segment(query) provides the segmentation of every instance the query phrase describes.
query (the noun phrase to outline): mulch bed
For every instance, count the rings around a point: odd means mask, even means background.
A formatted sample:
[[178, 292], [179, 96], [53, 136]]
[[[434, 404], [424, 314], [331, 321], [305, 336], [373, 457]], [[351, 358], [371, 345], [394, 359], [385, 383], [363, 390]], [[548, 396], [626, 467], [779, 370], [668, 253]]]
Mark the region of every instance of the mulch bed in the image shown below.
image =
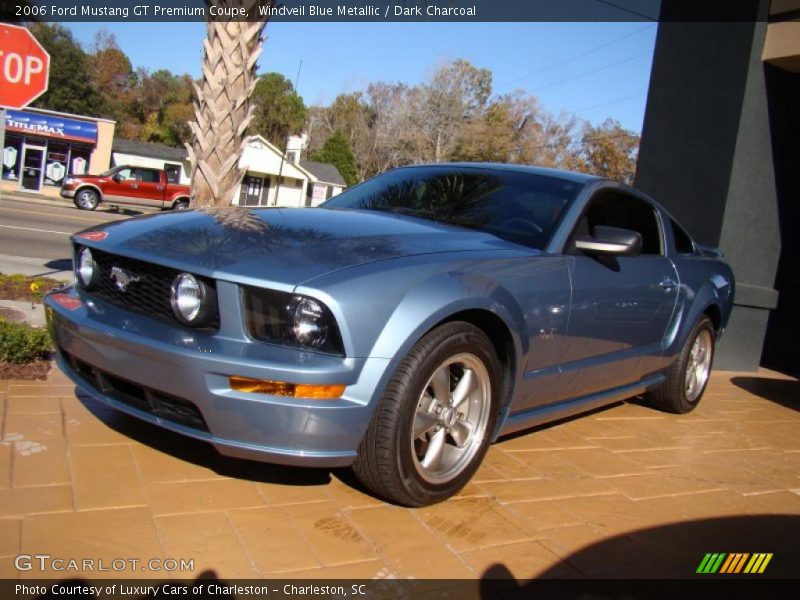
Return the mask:
[[30, 288], [31, 283], [35, 282], [39, 288], [36, 294], [38, 296], [37, 301], [41, 301], [41, 297], [46, 293], [54, 289], [64, 286], [64, 282], [55, 279], [44, 277], [30, 277], [19, 275], [6, 275], [0, 274], [0, 299], [5, 300], [17, 300], [30, 301], [33, 293]]
[[[0, 274], [0, 300], [13, 300], [30, 301], [32, 297], [31, 283], [35, 282], [38, 286], [36, 302], [41, 302], [41, 297], [46, 293], [52, 290], [63, 286], [64, 282], [55, 279], [44, 277], [30, 277], [19, 275], [6, 275]], [[0, 362], [0, 380], [8, 379], [25, 380], [44, 380], [52, 367], [52, 361], [44, 359], [25, 364], [15, 364]], [[0, 317], [17, 322], [24, 320], [24, 313], [4, 306], [0, 311]]]
[[0, 380], [8, 379], [21, 380], [45, 380], [53, 364], [51, 360], [38, 360], [33, 362], [25, 364], [15, 364], [0, 362]]

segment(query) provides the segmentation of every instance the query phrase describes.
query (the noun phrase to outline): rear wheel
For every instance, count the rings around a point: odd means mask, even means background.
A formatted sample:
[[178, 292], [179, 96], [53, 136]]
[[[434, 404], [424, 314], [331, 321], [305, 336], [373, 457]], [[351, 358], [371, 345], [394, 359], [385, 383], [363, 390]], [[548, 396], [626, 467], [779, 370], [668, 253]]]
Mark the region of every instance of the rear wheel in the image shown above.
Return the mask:
[[184, 211], [189, 209], [189, 202], [186, 200], [177, 200], [173, 205], [173, 210], [180, 211]]
[[95, 210], [99, 204], [100, 200], [98, 193], [90, 188], [79, 189], [74, 198], [74, 203], [77, 208], [84, 210]]
[[690, 333], [680, 354], [667, 372], [667, 378], [663, 385], [651, 393], [651, 401], [657, 407], [666, 411], [680, 414], [689, 412], [697, 406], [707, 386], [713, 360], [715, 341], [715, 332], [712, 322], [707, 316], [703, 315], [698, 320]]
[[452, 322], [439, 327], [424, 337], [400, 363], [383, 396], [361, 445], [353, 470], [363, 484], [378, 495], [405, 506], [423, 506], [444, 500], [459, 491], [474, 474], [486, 452], [497, 415], [499, 363], [491, 342], [482, 331], [465, 322]]

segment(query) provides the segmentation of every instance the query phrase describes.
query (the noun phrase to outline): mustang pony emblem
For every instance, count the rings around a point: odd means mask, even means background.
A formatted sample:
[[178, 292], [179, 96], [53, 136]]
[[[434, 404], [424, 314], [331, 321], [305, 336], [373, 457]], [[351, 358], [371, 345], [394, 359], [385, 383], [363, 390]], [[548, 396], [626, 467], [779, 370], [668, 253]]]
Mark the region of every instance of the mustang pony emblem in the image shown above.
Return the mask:
[[130, 284], [141, 280], [141, 276], [136, 276], [131, 274], [119, 267], [113, 266], [109, 275], [114, 282], [117, 289], [124, 292]]

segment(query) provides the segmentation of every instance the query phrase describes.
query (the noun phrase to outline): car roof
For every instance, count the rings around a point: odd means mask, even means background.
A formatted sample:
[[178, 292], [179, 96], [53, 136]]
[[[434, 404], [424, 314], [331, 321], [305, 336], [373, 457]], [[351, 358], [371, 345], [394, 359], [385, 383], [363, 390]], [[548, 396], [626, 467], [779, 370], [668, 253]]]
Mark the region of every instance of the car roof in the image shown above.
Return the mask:
[[558, 169], [519, 164], [497, 163], [461, 162], [443, 162], [441, 163], [429, 163], [401, 166], [398, 169], [436, 167], [467, 168], [497, 170], [560, 178], [561, 179], [583, 184], [595, 181], [599, 181], [604, 179], [598, 176]]

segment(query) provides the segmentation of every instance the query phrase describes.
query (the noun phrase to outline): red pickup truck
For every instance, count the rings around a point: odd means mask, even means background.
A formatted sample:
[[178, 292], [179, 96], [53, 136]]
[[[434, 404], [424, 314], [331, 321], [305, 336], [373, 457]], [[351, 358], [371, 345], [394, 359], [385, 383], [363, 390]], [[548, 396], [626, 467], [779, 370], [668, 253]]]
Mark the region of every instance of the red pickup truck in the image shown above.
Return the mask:
[[73, 199], [75, 206], [84, 210], [94, 210], [102, 202], [118, 205], [146, 206], [163, 209], [185, 210], [189, 208], [190, 194], [189, 186], [168, 181], [167, 171], [157, 169], [128, 166], [118, 166], [98, 175], [84, 175], [67, 177], [63, 183], [60, 194], [63, 197]]

